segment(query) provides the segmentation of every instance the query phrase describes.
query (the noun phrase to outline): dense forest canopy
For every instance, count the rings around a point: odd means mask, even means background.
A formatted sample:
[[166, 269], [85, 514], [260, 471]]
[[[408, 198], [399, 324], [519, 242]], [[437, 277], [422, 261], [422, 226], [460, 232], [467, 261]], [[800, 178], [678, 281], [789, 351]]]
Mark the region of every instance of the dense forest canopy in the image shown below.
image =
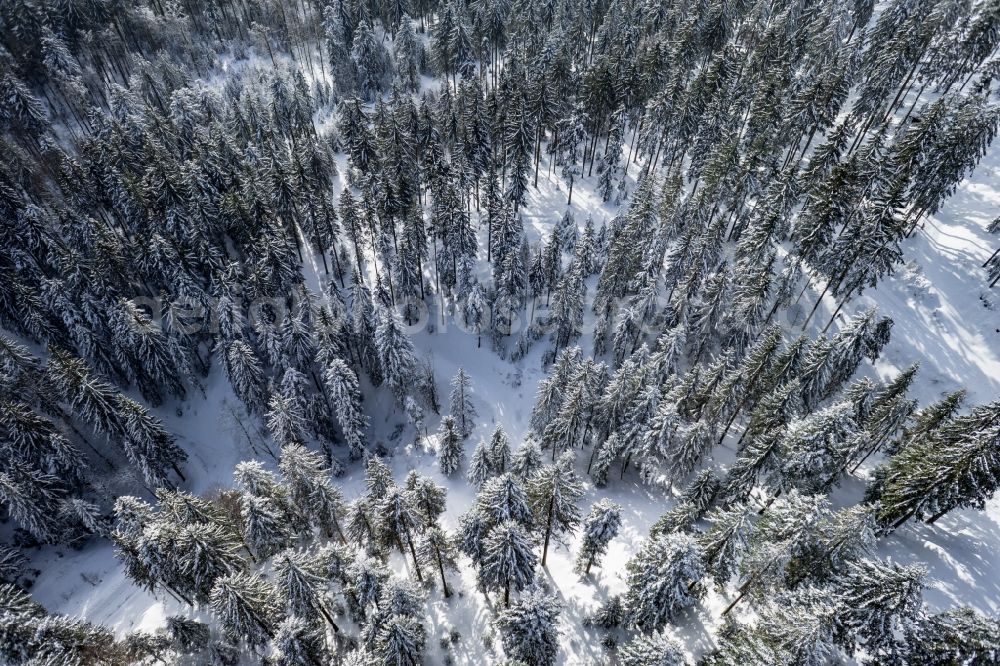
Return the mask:
[[[13, 664], [451, 664], [458, 644], [472, 645], [479, 663], [549, 665], [565, 660], [565, 637], [595, 633], [593, 663], [653, 666], [680, 664], [986, 664], [1000, 660], [1000, 623], [965, 606], [933, 611], [921, 600], [928, 572], [875, 553], [899, 529], [987, 503], [1000, 484], [1000, 401], [969, 405], [962, 390], [923, 405], [911, 395], [917, 364], [881, 381], [857, 372], [891, 341], [894, 321], [875, 310], [848, 307], [901, 268], [909, 243], [985, 157], [1000, 122], [1000, 3], [995, 0], [613, 0], [0, 0], [0, 512], [0, 660]], [[92, 549], [108, 541], [132, 584], [183, 609], [157, 630], [122, 633], [83, 618], [51, 613], [30, 598], [33, 557], [49, 548]], [[195, 494], [187, 476], [206, 443], [180, 440], [161, 416], [206, 399], [211, 391], [230, 391], [255, 458], [235, 465], [231, 487]], [[523, 440], [478, 417], [473, 367], [486, 359], [543, 366]], [[604, 566], [619, 568], [625, 586], [584, 618], [571, 614], [546, 569], [554, 551], [568, 547], [584, 585]], [[435, 645], [427, 603], [474, 595], [489, 599], [491, 639], [448, 633]], [[612, 490], [632, 482], [648, 485], [658, 517], [626, 561], [604, 562], [630, 517]], [[421, 341], [445, 334], [446, 324], [475, 339], [475, 352], [454, 377], [439, 377]], [[671, 632], [700, 609], [717, 621], [700, 645], [687, 645]], [[385, 460], [404, 455], [402, 430], [434, 458], [400, 476]], [[991, 287], [1000, 281], [1000, 249], [983, 265], [957, 266]], [[389, 412], [401, 422], [392, 445], [374, 434]], [[337, 478], [355, 472], [365, 477], [360, 494], [344, 492]], [[585, 195], [588, 217], [572, 213]]]

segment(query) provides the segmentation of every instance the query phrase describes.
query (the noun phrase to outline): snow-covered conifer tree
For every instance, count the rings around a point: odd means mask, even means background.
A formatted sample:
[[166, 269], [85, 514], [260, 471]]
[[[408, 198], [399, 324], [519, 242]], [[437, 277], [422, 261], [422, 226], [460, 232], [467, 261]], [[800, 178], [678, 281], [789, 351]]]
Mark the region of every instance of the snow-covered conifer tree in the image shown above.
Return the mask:
[[389, 616], [379, 628], [375, 651], [380, 663], [416, 666], [423, 663], [423, 652], [426, 640], [426, 630], [420, 621], [415, 617], [396, 614]]
[[446, 476], [452, 476], [460, 469], [464, 456], [464, 452], [461, 441], [461, 437], [457, 429], [454, 418], [450, 415], [443, 417], [438, 435], [438, 444], [437, 459], [440, 472]]
[[250, 552], [258, 559], [266, 558], [284, 547], [288, 542], [290, 536], [288, 526], [281, 513], [270, 499], [246, 494], [241, 499], [241, 514], [243, 538]]
[[915, 515], [931, 524], [954, 508], [971, 507], [982, 508], [998, 487], [1000, 463], [996, 442], [1000, 432], [1000, 402], [994, 402], [974, 408], [968, 415], [952, 417], [919, 441], [910, 444], [886, 463], [878, 485], [880, 504], [879, 519], [887, 527], [898, 527]]
[[252, 347], [242, 340], [237, 339], [229, 343], [225, 355], [225, 365], [229, 379], [237, 396], [243, 401], [249, 411], [254, 412], [262, 410], [265, 397], [264, 377], [260, 362]]
[[489, 444], [489, 453], [491, 465], [495, 472], [501, 474], [510, 470], [512, 463], [512, 459], [509, 438], [501, 425], [498, 424], [491, 437]]
[[375, 337], [381, 370], [386, 382], [400, 401], [411, 391], [416, 370], [416, 360], [413, 346], [394, 311], [385, 307], [380, 307], [378, 311], [378, 324]]
[[323, 663], [329, 659], [329, 655], [324, 644], [323, 637], [316, 627], [300, 617], [288, 616], [277, 625], [274, 641], [275, 655], [275, 663], [281, 666], [294, 666], [300, 664], [316, 664]]
[[734, 503], [727, 507], [713, 510], [706, 518], [710, 524], [709, 528], [697, 538], [703, 553], [703, 561], [708, 574], [712, 577], [718, 587], [722, 589], [736, 572], [741, 557], [747, 548], [753, 528], [751, 517], [752, 511], [744, 504]]
[[324, 599], [327, 582], [324, 573], [322, 557], [315, 553], [289, 549], [282, 552], [273, 558], [275, 585], [286, 612], [314, 623], [325, 621], [336, 631], [340, 630], [335, 623]]
[[299, 405], [283, 396], [276, 391], [270, 398], [266, 415], [268, 428], [276, 442], [281, 446], [288, 444], [299, 444], [304, 441], [305, 421], [305, 415]]
[[528, 438], [521, 445], [515, 453], [511, 461], [510, 470], [514, 477], [522, 482], [526, 482], [539, 468], [542, 462], [542, 456], [541, 451], [536, 441], [532, 438]]
[[240, 573], [222, 577], [215, 583], [211, 593], [211, 607], [225, 634], [234, 641], [244, 641], [252, 647], [262, 646], [275, 637], [275, 619], [278, 614], [276, 593], [272, 585], [256, 574], [245, 574]]
[[420, 474], [412, 469], [406, 477], [404, 485], [406, 498], [413, 510], [419, 517], [421, 522], [420, 529], [426, 529], [437, 523], [437, 519], [446, 511], [447, 488], [434, 482], [432, 478]]
[[541, 566], [545, 567], [550, 539], [554, 537], [558, 540], [564, 535], [573, 531], [580, 522], [580, 513], [577, 504], [583, 493], [581, 481], [573, 469], [574, 455], [568, 452], [561, 456], [554, 464], [543, 467], [530, 477], [526, 485], [527, 495], [537, 524], [544, 530]]
[[970, 664], [982, 662], [989, 663], [1000, 647], [1000, 642], [997, 638], [1000, 627], [1000, 619], [984, 616], [967, 606], [957, 608], [920, 618], [915, 627], [900, 643], [898, 650], [902, 663], [922, 664], [946, 663], [950, 660]]
[[906, 636], [921, 613], [922, 605], [921, 595], [927, 570], [915, 565], [906, 566], [875, 560], [864, 559], [846, 564], [844, 572], [835, 579], [833, 585], [842, 609], [838, 629], [838, 642], [851, 653], [862, 647], [869, 654], [893, 654], [894, 644], [898, 636]]
[[484, 440], [480, 440], [475, 449], [469, 464], [469, 469], [466, 477], [469, 483], [478, 488], [495, 475], [496, 471], [493, 466], [489, 447], [489, 443]]
[[510, 592], [512, 587], [515, 591], [521, 591], [534, 579], [537, 557], [533, 551], [533, 546], [528, 535], [521, 526], [511, 520], [500, 524], [493, 528], [483, 542], [482, 558], [479, 573], [480, 582], [486, 589], [504, 592], [504, 604], [510, 607]]
[[557, 598], [539, 589], [533, 589], [519, 598], [509, 607], [498, 612], [495, 622], [501, 636], [501, 642], [508, 658], [542, 666], [549, 666], [555, 663], [558, 654], [559, 618], [562, 608]]
[[418, 546], [418, 555], [424, 567], [437, 571], [441, 581], [443, 593], [446, 598], [451, 597], [451, 592], [447, 582], [446, 572], [458, 570], [455, 545], [450, 537], [437, 526], [430, 526], [421, 535]]
[[471, 400], [471, 380], [461, 367], [452, 381], [452, 390], [450, 396], [450, 415], [454, 418], [458, 432], [463, 439], [469, 438], [475, 426], [476, 410]]
[[579, 266], [574, 264], [569, 267], [564, 275], [559, 281], [554, 292], [550, 309], [553, 329], [552, 337], [555, 354], [565, 348], [580, 336], [582, 331], [584, 304], [586, 293], [586, 286], [583, 281], [583, 275]]
[[683, 666], [687, 663], [682, 650], [678, 643], [666, 634], [660, 633], [655, 633], [649, 636], [639, 634], [620, 648], [619, 659], [622, 666]]
[[457, 550], [471, 559], [474, 565], [479, 566], [482, 560], [485, 536], [490, 527], [489, 519], [477, 510], [473, 509], [460, 516], [458, 529], [455, 536]]
[[529, 528], [533, 526], [533, 516], [526, 493], [509, 472], [489, 479], [483, 486], [476, 498], [476, 506], [479, 513], [492, 525], [508, 521], [513, 521]]
[[702, 472], [686, 487], [679, 497], [676, 505], [653, 524], [650, 530], [651, 537], [661, 533], [668, 533], [676, 531], [690, 531], [696, 522], [706, 514], [719, 495], [721, 488], [721, 483], [714, 471], [709, 469]]
[[386, 546], [395, 546], [401, 553], [410, 552], [414, 566], [414, 570], [418, 580], [423, 580], [416, 553], [415, 542], [416, 532], [420, 526], [419, 519], [410, 503], [410, 496], [404, 491], [397, 487], [391, 487], [378, 506], [376, 513], [380, 537]]
[[361, 395], [356, 374], [340, 359], [333, 359], [329, 363], [323, 377], [325, 387], [350, 450], [352, 458], [359, 458], [365, 450], [364, 431], [367, 427], [368, 421], [361, 408]]
[[639, 551], [626, 565], [626, 576], [627, 590], [625, 595], [626, 623], [646, 632], [662, 629], [678, 612], [694, 604], [696, 600], [691, 584], [701, 579], [705, 573], [700, 547], [691, 535], [677, 534], [663, 535], [646, 540]]
[[590, 512], [583, 522], [582, 532], [583, 536], [575, 564], [575, 570], [584, 574], [589, 574], [592, 566], [599, 563], [600, 558], [604, 555], [607, 550], [609, 542], [618, 534], [622, 522], [621, 511], [621, 506], [604, 497], [593, 505]]

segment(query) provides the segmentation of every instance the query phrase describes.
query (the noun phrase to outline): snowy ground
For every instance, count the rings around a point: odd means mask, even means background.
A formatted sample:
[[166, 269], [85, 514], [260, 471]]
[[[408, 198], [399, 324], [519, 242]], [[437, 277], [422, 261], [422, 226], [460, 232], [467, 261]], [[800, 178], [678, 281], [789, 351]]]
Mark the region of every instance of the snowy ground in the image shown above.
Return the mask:
[[[917, 360], [922, 364], [912, 392], [924, 405], [949, 390], [968, 388], [970, 404], [986, 402], [1000, 396], [1000, 289], [988, 290], [982, 265], [1000, 239], [987, 236], [985, 225], [1000, 212], [1000, 146], [996, 145], [969, 181], [964, 182], [942, 211], [905, 245], [906, 264], [894, 276], [844, 309], [846, 316], [873, 303], [895, 321], [891, 341], [877, 365], [861, 370], [887, 378]], [[881, 542], [879, 554], [903, 562], [924, 562], [932, 579], [925, 597], [933, 609], [963, 603], [992, 614], [1000, 610], [1000, 500], [992, 501], [985, 512], [957, 511], [932, 526], [910, 524]], [[624, 526], [602, 566], [583, 581], [571, 571], [575, 545], [556, 547], [540, 576], [564, 602], [561, 664], [587, 664], [601, 661], [600, 634], [582, 628], [581, 619], [610, 595], [624, 590], [623, 568], [652, 523], [669, 508], [671, 500], [665, 491], [642, 485], [628, 476], [622, 481], [613, 478], [606, 489], [588, 488], [583, 508], [606, 495], [623, 505]], [[89, 543], [83, 551], [49, 547], [37, 555], [34, 566], [41, 570], [31, 594], [51, 611], [83, 616], [123, 633], [135, 628], [154, 629], [171, 613], [191, 612], [170, 598], [155, 597], [135, 587], [123, 577], [108, 541]], [[500, 359], [486, 348], [476, 350], [476, 338], [432, 312], [436, 331], [415, 331], [413, 340], [421, 356], [432, 357], [441, 395], [460, 365], [471, 375], [479, 424], [466, 444], [467, 460], [479, 438], [488, 437], [497, 422], [505, 427], [515, 445], [525, 436], [538, 382], [544, 375], [539, 358], [548, 344], [540, 341], [518, 364]], [[205, 494], [230, 484], [234, 463], [254, 457], [271, 462], [259, 420], [244, 415], [217, 363], [201, 391], [194, 390], [187, 402], [155, 410], [189, 453], [189, 490]], [[449, 529], [472, 502], [473, 490], [462, 480], [448, 481], [437, 472], [433, 451], [437, 418], [429, 414], [430, 441], [415, 442], [412, 427], [398, 428], [406, 419], [383, 390], [366, 398], [366, 410], [372, 417], [371, 439], [395, 452], [389, 463], [400, 481], [409, 469], [418, 469], [449, 488], [449, 510], [443, 521]], [[465, 565], [458, 594], [447, 602], [436, 589], [428, 597], [429, 663], [441, 663], [438, 638], [454, 626], [463, 637], [453, 652], [457, 664], [484, 664], [483, 641], [491, 635], [492, 603], [476, 591], [472, 569]], [[565, 186], [545, 174], [545, 162], [537, 190], [530, 190], [523, 214], [530, 240], [546, 235], [565, 211]], [[726, 598], [712, 593], [674, 629], [692, 655], [706, 650]], [[591, 214], [598, 228], [617, 212], [593, 194], [597, 174], [574, 188], [572, 209], [580, 227]], [[848, 504], [859, 498], [864, 483], [849, 478], [833, 497], [837, 504]], [[363, 476], [356, 465], [340, 481], [349, 500], [359, 493]], [[318, 256], [310, 258], [305, 268], [314, 290], [325, 277]], [[815, 316], [813, 335], [827, 322], [833, 303]], [[579, 343], [587, 354], [592, 347], [589, 333]], [[873, 459], [858, 472], [862, 478], [872, 471]], [[401, 572], [407, 564], [397, 555], [392, 564]], [[724, 465], [728, 451], [720, 447], [717, 462]], [[811, 308], [815, 291], [802, 299]]]

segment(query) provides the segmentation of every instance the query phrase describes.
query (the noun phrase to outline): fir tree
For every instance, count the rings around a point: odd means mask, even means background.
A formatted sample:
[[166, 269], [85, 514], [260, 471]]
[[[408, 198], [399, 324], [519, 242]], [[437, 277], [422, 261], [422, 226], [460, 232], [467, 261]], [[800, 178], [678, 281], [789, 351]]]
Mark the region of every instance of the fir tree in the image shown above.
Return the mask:
[[441, 581], [443, 593], [446, 599], [452, 595], [447, 582], [446, 571], [457, 571], [458, 569], [455, 547], [451, 539], [438, 526], [429, 526], [420, 537], [418, 548], [418, 555], [423, 565], [432, 570], [436, 569]]
[[512, 605], [498, 613], [495, 623], [501, 635], [501, 641], [506, 655], [511, 659], [517, 659], [524, 662], [548, 666], [555, 663], [558, 654], [559, 616], [562, 607], [555, 597], [545, 594], [541, 589], [535, 589], [523, 595]]
[[878, 497], [881, 501], [879, 519], [887, 527], [897, 527], [915, 515], [931, 524], [954, 508], [967, 507], [981, 508], [996, 490], [1000, 476], [1000, 459], [997, 455], [996, 444], [1000, 431], [999, 403], [995, 402], [975, 408], [969, 415], [953, 417], [928, 434], [920, 441], [912, 443], [887, 462], [878, 485]]
[[662, 629], [677, 613], [695, 603], [695, 598], [690, 585], [704, 576], [704, 567], [701, 561], [702, 554], [696, 542], [691, 536], [682, 534], [656, 536], [646, 541], [640, 550], [626, 565], [627, 579], [627, 590], [624, 601], [626, 609], [625, 622], [647, 632]]
[[542, 462], [542, 456], [541, 451], [537, 443], [534, 439], [529, 438], [524, 441], [513, 457], [510, 467], [510, 471], [514, 477], [522, 482], [526, 482], [539, 468]]
[[580, 516], [577, 504], [583, 493], [580, 481], [572, 466], [574, 457], [572, 453], [565, 453], [552, 465], [542, 467], [529, 479], [526, 486], [528, 498], [536, 521], [544, 530], [541, 566], [545, 567], [549, 542], [553, 536], [558, 540], [567, 533], [572, 533], [580, 522]]
[[291, 666], [299, 664], [320, 664], [329, 659], [322, 636], [315, 626], [310, 624], [300, 617], [290, 616], [277, 625], [274, 646], [276, 652], [275, 663], [284, 666]]
[[491, 437], [489, 444], [489, 455], [493, 469], [498, 473], [502, 474], [507, 472], [511, 467], [512, 462], [509, 439], [506, 433], [500, 425], [497, 425]]
[[357, 377], [342, 359], [331, 359], [323, 376], [325, 387], [350, 450], [352, 458], [361, 457], [365, 450], [363, 433], [369, 423], [361, 408], [361, 396]]
[[478, 488], [483, 486], [486, 481], [495, 476], [496, 471], [493, 465], [488, 442], [481, 440], [477, 445], [471, 458], [467, 475], [467, 479], [470, 484]]
[[683, 666], [686, 662], [684, 655], [679, 645], [666, 634], [654, 634], [650, 636], [639, 635], [620, 648], [619, 659], [622, 666]]
[[460, 469], [464, 456], [464, 452], [461, 442], [461, 437], [456, 427], [455, 421], [452, 416], [445, 416], [442, 420], [438, 438], [438, 445], [437, 458], [440, 471], [446, 476], [452, 476]]
[[518, 592], [522, 590], [534, 579], [537, 557], [533, 552], [529, 537], [517, 523], [509, 521], [497, 525], [484, 540], [479, 578], [484, 588], [504, 592], [504, 604], [510, 608], [510, 594], [511, 588]]
[[609, 542], [618, 535], [621, 524], [621, 506], [605, 498], [595, 503], [592, 507], [590, 512], [583, 522], [583, 536], [575, 564], [575, 570], [580, 573], [589, 574], [592, 566], [599, 563], [600, 558], [606, 553]]
[[896, 637], [906, 635], [921, 613], [921, 593], [926, 572], [920, 566], [907, 566], [870, 560], [848, 563], [843, 573], [835, 580], [834, 585], [844, 610], [838, 619], [838, 641], [852, 653], [862, 646], [868, 654], [892, 654]]
[[275, 592], [270, 584], [256, 574], [233, 574], [219, 579], [212, 588], [211, 599], [211, 607], [226, 635], [236, 642], [241, 640], [254, 647], [262, 646], [275, 637], [275, 618], [277, 614]]
[[450, 414], [455, 421], [458, 432], [464, 440], [470, 436], [475, 426], [476, 410], [471, 401], [471, 380], [461, 367], [452, 381], [452, 389], [450, 397]]

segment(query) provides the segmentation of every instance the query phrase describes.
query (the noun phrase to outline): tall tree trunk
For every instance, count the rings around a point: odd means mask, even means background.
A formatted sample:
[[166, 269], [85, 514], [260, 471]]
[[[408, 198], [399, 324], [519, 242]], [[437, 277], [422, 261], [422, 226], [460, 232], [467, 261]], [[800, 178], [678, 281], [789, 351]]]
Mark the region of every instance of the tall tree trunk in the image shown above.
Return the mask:
[[444, 571], [442, 556], [436, 544], [435, 547], [435, 552], [443, 588], [443, 592], [446, 599], [450, 597], [450, 591], [446, 582], [445, 569]]
[[545, 532], [541, 565], [542, 567], [546, 567], [547, 553], [552, 527], [554, 508], [554, 495], [552, 495], [549, 502], [547, 514], [546, 530]]

